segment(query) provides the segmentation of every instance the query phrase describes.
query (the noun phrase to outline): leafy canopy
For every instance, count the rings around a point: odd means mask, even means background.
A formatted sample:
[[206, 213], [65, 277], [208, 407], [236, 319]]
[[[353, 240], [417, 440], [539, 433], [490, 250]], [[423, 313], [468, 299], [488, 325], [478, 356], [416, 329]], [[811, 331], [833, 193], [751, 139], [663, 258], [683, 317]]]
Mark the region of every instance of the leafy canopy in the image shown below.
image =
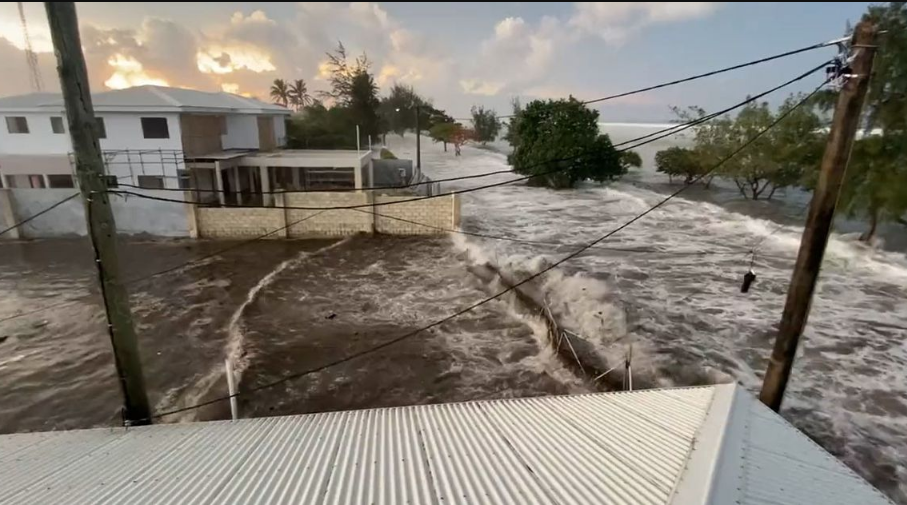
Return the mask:
[[509, 138], [514, 151], [507, 158], [516, 173], [527, 175], [545, 174], [528, 180], [531, 185], [539, 185], [555, 188], [569, 188], [586, 179], [601, 182], [610, 181], [618, 178], [627, 172], [626, 158], [622, 161], [621, 153], [614, 148], [608, 136], [600, 133], [598, 125], [599, 112], [587, 108], [579, 101], [572, 97], [568, 99], [540, 101], [531, 101], [525, 108], [521, 108], [510, 124]]
[[482, 106], [472, 106], [471, 111], [475, 140], [483, 144], [496, 139], [501, 128], [501, 123], [497, 116], [496, 112], [492, 109], [486, 109]]

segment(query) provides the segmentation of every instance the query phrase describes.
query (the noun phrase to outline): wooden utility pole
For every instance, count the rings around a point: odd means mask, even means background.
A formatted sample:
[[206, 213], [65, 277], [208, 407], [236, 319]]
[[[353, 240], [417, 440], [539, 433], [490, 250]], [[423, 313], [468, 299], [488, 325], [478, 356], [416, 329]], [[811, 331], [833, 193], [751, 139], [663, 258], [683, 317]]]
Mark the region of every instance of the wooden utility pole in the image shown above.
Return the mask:
[[99, 144], [97, 123], [94, 116], [85, 61], [82, 51], [74, 2], [46, 2], [45, 5], [58, 66], [58, 70], [74, 155], [78, 182], [84, 201], [89, 236], [94, 250], [111, 342], [121, 389], [124, 397], [125, 418], [131, 425], [150, 424], [151, 412], [146, 394], [137, 341], [126, 291], [120, 281], [118, 260], [116, 250], [116, 228], [108, 196], [102, 154]]
[[856, 25], [851, 42], [852, 59], [850, 74], [839, 94], [825, 151], [821, 162], [819, 178], [812, 200], [778, 333], [760, 394], [760, 400], [775, 411], [779, 411], [789, 378], [800, 338], [807, 321], [810, 306], [835, 213], [839, 193], [843, 182], [856, 133], [859, 127], [862, 108], [868, 88], [875, 50], [876, 30], [873, 24], [867, 21], [862, 21]]

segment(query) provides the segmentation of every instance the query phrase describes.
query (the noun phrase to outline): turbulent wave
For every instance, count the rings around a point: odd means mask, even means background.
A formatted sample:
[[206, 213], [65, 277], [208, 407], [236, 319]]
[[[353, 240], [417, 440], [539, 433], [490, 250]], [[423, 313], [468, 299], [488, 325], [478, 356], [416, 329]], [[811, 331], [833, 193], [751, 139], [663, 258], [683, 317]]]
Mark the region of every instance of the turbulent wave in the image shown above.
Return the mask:
[[[802, 231], [801, 194], [778, 202], [747, 202], [720, 188], [707, 192], [695, 188], [601, 244], [632, 249], [631, 253], [596, 247], [545, 276], [540, 282], [545, 296], [568, 326], [590, 339], [609, 360], [619, 359], [627, 349], [610, 343], [619, 339], [633, 342], [634, 361], [661, 386], [736, 380], [757, 393], [779, 321]], [[782, 414], [892, 496], [907, 499], [903, 475], [907, 475], [907, 380], [904, 373], [907, 357], [907, 262], [903, 253], [879, 250], [857, 242], [855, 234], [834, 234], [830, 240], [812, 311]], [[653, 172], [654, 149], [643, 151], [644, 169], [628, 181], [604, 187], [589, 185], [563, 192], [511, 184], [463, 195], [462, 226], [466, 231], [566, 244], [584, 243], [607, 232], [659, 201], [670, 188]], [[454, 242], [477, 262], [489, 262], [519, 278], [518, 272], [530, 273], [570, 252], [572, 248], [531, 245], [458, 235]], [[499, 170], [507, 166], [504, 155], [487, 150], [464, 149], [462, 158], [447, 156], [429, 146], [423, 155], [424, 171], [434, 179]], [[752, 259], [748, 251], [757, 248], [754, 266], [758, 278], [750, 294], [740, 294], [740, 282]], [[443, 191], [506, 180], [507, 176], [447, 184]], [[406, 157], [409, 142], [391, 148]]]
[[[293, 257], [278, 263], [276, 267], [266, 274], [248, 291], [244, 300], [232, 314], [227, 325], [227, 338], [224, 348], [224, 358], [233, 362], [237, 386], [241, 383], [243, 372], [248, 365], [250, 357], [245, 351], [244, 342], [245, 338], [242, 319], [247, 307], [257, 299], [260, 293], [277, 279], [281, 273], [314, 255], [331, 249], [345, 243], [348, 240], [342, 240], [312, 252], [304, 251]], [[169, 391], [159, 403], [156, 410], [160, 411], [183, 408], [203, 402], [219, 384], [225, 384], [225, 367], [218, 363], [187, 389], [180, 387]], [[198, 418], [198, 410], [190, 410], [170, 417], [169, 421], [192, 421]]]

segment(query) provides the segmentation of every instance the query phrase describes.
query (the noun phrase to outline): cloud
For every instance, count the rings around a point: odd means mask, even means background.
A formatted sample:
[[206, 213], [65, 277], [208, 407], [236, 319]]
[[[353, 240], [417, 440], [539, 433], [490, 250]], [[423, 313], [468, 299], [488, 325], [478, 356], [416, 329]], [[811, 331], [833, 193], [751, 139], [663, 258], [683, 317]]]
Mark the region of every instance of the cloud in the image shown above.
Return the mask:
[[83, 48], [92, 89], [114, 89], [145, 84], [169, 85], [204, 89], [216, 85], [214, 81], [198, 72], [194, 56], [197, 45], [197, 35], [176, 22], [157, 18], [146, 18], [137, 30], [125, 29], [104, 29], [86, 23], [80, 28]]
[[496, 24], [492, 33], [481, 45], [479, 56], [459, 81], [462, 91], [469, 94], [495, 95], [500, 94], [516, 95], [526, 93], [530, 90], [562, 89], [556, 69], [559, 56], [586, 37], [593, 36], [611, 43], [618, 43], [649, 25], [681, 21], [705, 16], [713, 12], [719, 4], [706, 2], [669, 3], [665, 2], [644, 2], [588, 3], [575, 3], [572, 15], [566, 20], [544, 15], [537, 23], [530, 23], [520, 17], [506, 17]]
[[143, 85], [149, 85], [168, 86], [169, 84], [166, 80], [149, 76], [145, 71], [143, 65], [133, 57], [116, 54], [108, 60], [108, 65], [115, 69], [113, 74], [103, 83], [108, 89], [121, 89]]
[[682, 21], [708, 16], [719, 7], [720, 3], [710, 2], [611, 2], [606, 3], [590, 2], [576, 2], [574, 12], [568, 24], [586, 34], [596, 36], [610, 43], [618, 43], [647, 26], [655, 24]]
[[538, 82], [549, 73], [559, 50], [569, 43], [570, 35], [565, 33], [563, 24], [556, 18], [545, 16], [534, 27], [519, 17], [507, 17], [497, 23], [492, 36], [482, 43], [478, 59], [468, 72], [467, 76], [459, 81], [462, 91], [471, 94], [494, 95], [502, 92], [515, 93], [520, 89]]
[[[4, 38], [0, 37], [0, 73], [3, 77], [0, 81], [0, 96], [5, 96], [30, 93], [34, 91], [31, 86], [29, 68], [26, 62], [25, 53], [11, 42]], [[38, 53], [37, 56], [39, 73], [42, 79], [45, 91], [59, 90], [59, 80], [57, 74], [55, 56], [51, 53]]]
[[463, 92], [469, 94], [492, 96], [497, 95], [504, 87], [506, 83], [498, 82], [485, 81], [477, 79], [464, 79], [459, 81], [460, 86]]

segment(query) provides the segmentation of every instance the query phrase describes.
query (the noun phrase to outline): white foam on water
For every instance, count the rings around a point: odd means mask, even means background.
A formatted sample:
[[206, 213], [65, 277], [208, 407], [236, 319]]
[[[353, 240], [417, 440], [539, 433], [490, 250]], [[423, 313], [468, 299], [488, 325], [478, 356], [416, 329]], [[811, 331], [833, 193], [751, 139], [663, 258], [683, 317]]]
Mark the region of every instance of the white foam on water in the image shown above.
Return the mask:
[[[609, 340], [622, 336], [634, 342], [634, 354], [663, 385], [682, 384], [701, 374], [713, 381], [738, 380], [757, 393], [781, 314], [803, 226], [783, 225], [716, 205], [682, 198], [674, 199], [601, 244], [650, 250], [651, 254], [592, 249], [542, 277], [544, 293], [572, 329], [592, 339], [609, 360], [620, 357], [622, 350], [606, 350]], [[868, 477], [891, 465], [901, 477], [900, 492], [907, 498], [907, 308], [907, 259], [904, 254], [870, 247], [856, 240], [856, 234], [831, 236], [813, 306], [785, 403], [790, 419], [826, 443], [841, 449], [846, 462]], [[625, 181], [608, 186], [584, 185], [574, 190], [556, 191], [513, 184], [462, 195], [462, 229], [472, 232], [516, 237], [523, 240], [581, 244], [607, 233], [664, 198], [665, 194]], [[477, 263], [492, 263], [507, 273], [531, 273], [574, 250], [455, 235], [453, 244]], [[507, 169], [505, 155], [466, 147], [461, 158], [445, 154], [436, 146], [423, 142], [423, 171], [435, 180]], [[757, 244], [756, 281], [750, 293], [740, 294], [740, 282], [750, 263], [747, 251]], [[508, 174], [442, 184], [442, 191], [473, 187], [515, 178]], [[878, 462], [864, 455], [882, 444]], [[411, 142], [390, 148], [405, 155]], [[750, 207], [761, 210], [777, 203], [757, 202]]]
[[[314, 251], [305, 251], [279, 263], [276, 267], [261, 278], [247, 293], [245, 299], [232, 314], [227, 326], [227, 339], [224, 349], [224, 357], [233, 363], [236, 386], [241, 383], [243, 372], [249, 364], [250, 358], [244, 350], [244, 333], [241, 320], [247, 307], [257, 299], [262, 290], [268, 287], [282, 273], [289, 267], [296, 265], [315, 254], [329, 250], [347, 242], [350, 239], [344, 239]], [[189, 390], [173, 389], [164, 394], [156, 410], [173, 410], [197, 404], [219, 384], [226, 385], [225, 366], [218, 363], [204, 375], [195, 381]], [[196, 408], [171, 416], [168, 421], [185, 422], [196, 420], [198, 412]]]

